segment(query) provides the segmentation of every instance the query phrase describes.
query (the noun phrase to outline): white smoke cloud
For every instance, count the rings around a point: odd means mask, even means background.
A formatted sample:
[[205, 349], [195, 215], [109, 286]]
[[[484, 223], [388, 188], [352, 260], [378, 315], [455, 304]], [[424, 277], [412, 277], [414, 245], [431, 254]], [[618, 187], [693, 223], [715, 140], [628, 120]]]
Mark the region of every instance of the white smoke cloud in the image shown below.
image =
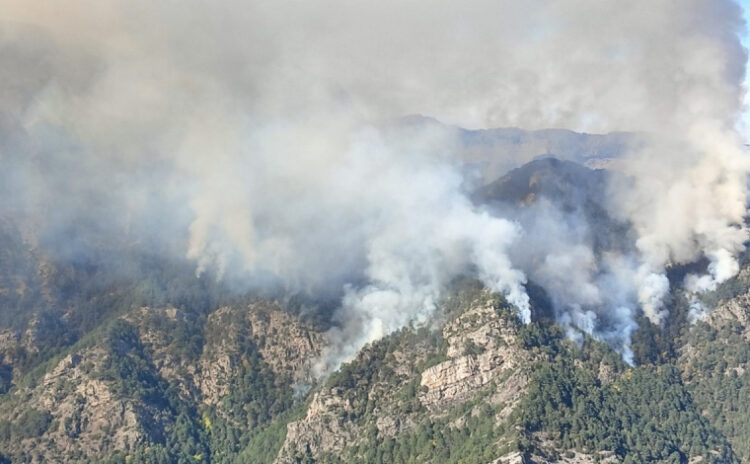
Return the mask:
[[645, 315], [655, 324], [661, 324], [667, 314], [665, 309], [663, 301], [669, 292], [670, 282], [665, 274], [658, 272], [654, 272], [644, 266], [640, 266], [635, 276], [638, 290], [638, 299]]
[[[524, 274], [539, 280], [557, 302], [560, 320], [600, 335], [626, 352], [636, 304], [656, 323], [667, 317], [661, 300], [669, 288], [664, 269], [705, 256], [711, 261], [707, 275], [687, 278], [687, 287], [705, 290], [737, 273], [736, 257], [749, 236], [745, 227], [748, 158], [733, 128], [741, 109], [745, 55], [736, 34], [744, 25], [737, 5], [727, 0], [517, 2], [480, 0], [465, 2], [221, 1], [217, 2], [75, 1], [60, 5], [5, 0], [0, 32], [3, 85], [0, 94], [2, 132], [14, 134], [0, 151], [25, 204], [40, 204], [62, 216], [89, 209], [93, 198], [105, 198], [148, 230], [145, 218], [161, 217], [166, 225], [150, 230], [166, 243], [177, 229], [189, 236], [182, 252], [196, 262], [198, 273], [211, 268], [225, 275], [274, 275], [292, 289], [345, 288], [331, 359], [343, 359], [365, 342], [432, 313], [447, 281], [458, 273], [471, 272], [515, 303], [523, 319], [529, 318]], [[396, 118], [417, 112], [468, 128], [517, 126], [530, 129], [556, 127], [585, 131], [633, 131], [645, 134], [645, 145], [622, 164], [626, 181], [611, 186], [610, 213], [632, 225], [637, 237], [634, 256], [599, 257], [584, 234], [552, 220], [522, 232], [515, 223], [479, 212], [466, 198], [454, 134], [427, 128], [402, 131], [386, 126]], [[84, 176], [82, 189], [63, 174], [49, 173], [56, 163]], [[536, 251], [518, 243], [543, 243]], [[22, 157], [33, 152], [36, 162]]]

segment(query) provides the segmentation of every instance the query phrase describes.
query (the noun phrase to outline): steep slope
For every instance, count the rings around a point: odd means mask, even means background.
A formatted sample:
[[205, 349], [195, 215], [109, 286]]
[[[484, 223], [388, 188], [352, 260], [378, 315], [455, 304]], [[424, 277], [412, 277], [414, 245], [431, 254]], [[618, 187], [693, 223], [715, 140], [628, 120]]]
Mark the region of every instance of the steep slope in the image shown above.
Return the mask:
[[576, 163], [548, 156], [530, 162], [511, 171], [478, 190], [475, 195], [475, 199], [482, 204], [493, 204], [499, 202], [511, 203], [521, 206], [532, 204], [539, 195], [555, 203], [560, 207], [569, 210], [583, 206], [589, 208], [601, 208], [600, 202], [605, 198], [607, 181], [611, 174], [604, 170], [593, 170]]
[[738, 462], [728, 441], [702, 416], [674, 365], [629, 367], [605, 345], [588, 339], [580, 348], [564, 338], [558, 328], [536, 324], [521, 326], [506, 306], [487, 293], [475, 288], [456, 297], [462, 302], [455, 311], [446, 310], [449, 320], [437, 333], [404, 331], [365, 348], [355, 361], [343, 367], [324, 387], [314, 393], [305, 417], [289, 425], [287, 437], [276, 462], [432, 462], [436, 463], [543, 462]]
[[237, 453], [250, 442], [252, 435], [295, 404], [293, 384], [310, 381], [310, 363], [320, 352], [321, 334], [290, 315], [274, 302], [256, 301], [245, 307], [221, 307], [202, 319], [173, 307], [136, 309], [121, 316], [23, 377], [0, 401], [0, 450], [16, 462], [97, 462], [108, 461], [149, 462], [155, 458], [171, 462], [223, 462], [221, 455]]
[[[452, 303], [457, 305], [453, 318], [440, 330], [404, 330], [375, 343], [362, 351], [358, 357], [330, 378], [324, 387], [314, 393], [305, 417], [289, 425], [289, 431], [276, 463], [290, 463], [309, 455], [322, 461], [369, 462], [380, 460], [397, 462], [397, 458], [383, 448], [413, 434], [441, 425], [454, 424], [458, 430], [473, 424], [472, 414], [485, 413], [484, 407], [497, 407], [497, 417], [493, 415], [481, 419], [486, 425], [507, 417], [525, 388], [528, 380], [528, 363], [534, 356], [516, 346], [515, 337], [519, 328], [509, 309], [498, 307], [498, 300], [487, 293], [475, 290], [467, 290], [458, 295]], [[498, 432], [497, 443], [508, 447], [514, 433], [509, 429], [507, 438]], [[438, 453], [451, 453], [448, 448]]]
[[201, 318], [174, 307], [132, 309], [23, 377], [0, 400], [0, 452], [14, 462], [245, 462], [284, 463], [307, 462], [578, 462], [737, 462], [732, 448], [695, 403], [678, 370], [671, 365], [630, 367], [605, 345], [586, 338], [580, 347], [567, 340], [554, 325], [521, 324], [506, 303], [474, 283], [464, 281], [444, 304], [443, 319], [430, 328], [407, 328], [368, 346], [352, 361], [318, 385], [309, 370], [325, 341], [324, 335], [271, 301], [257, 300], [243, 306], [222, 306]]
[[743, 462], [750, 462], [750, 404], [748, 400], [750, 396], [750, 288], [747, 284], [750, 273], [750, 267], [745, 267], [739, 275], [721, 287], [717, 293], [725, 295], [708, 314], [683, 336], [678, 362], [684, 378], [695, 400], [704, 415], [724, 433]]
[[586, 228], [586, 241], [592, 243], [594, 250], [599, 253], [611, 250], [627, 251], [633, 242], [629, 225], [612, 217], [609, 213], [609, 199], [608, 184], [613, 177], [619, 175], [602, 169], [591, 169], [577, 163], [547, 156], [530, 162], [477, 189], [473, 195], [474, 202], [493, 211], [502, 217], [512, 218], [520, 222], [527, 230], [535, 230], [535, 220], [555, 213], [560, 219], [577, 223]]

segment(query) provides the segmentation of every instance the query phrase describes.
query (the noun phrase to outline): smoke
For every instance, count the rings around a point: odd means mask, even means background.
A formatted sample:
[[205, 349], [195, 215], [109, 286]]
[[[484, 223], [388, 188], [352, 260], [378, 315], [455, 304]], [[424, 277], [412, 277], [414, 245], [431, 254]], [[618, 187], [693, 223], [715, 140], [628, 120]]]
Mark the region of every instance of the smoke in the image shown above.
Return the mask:
[[[331, 291], [343, 295], [322, 372], [351, 355], [363, 344], [407, 324], [426, 320], [433, 314], [448, 281], [460, 273], [472, 273], [514, 303], [524, 321], [530, 318], [525, 276], [539, 282], [555, 300], [559, 320], [606, 339], [626, 355], [638, 305], [657, 324], [667, 316], [662, 300], [669, 288], [665, 269], [706, 256], [711, 262], [706, 274], [689, 277], [684, 285], [700, 292], [737, 273], [736, 255], [744, 248], [748, 159], [734, 127], [742, 108], [745, 53], [736, 35], [744, 27], [738, 5], [726, 0], [516, 2], [479, 0], [468, 2], [223, 1], [218, 2], [74, 1], [61, 5], [5, 0], [0, 31], [0, 152], [4, 213], [40, 217], [52, 230], [87, 219], [115, 235], [126, 231], [133, 241], [192, 259], [199, 274], [208, 270], [255, 287], [278, 281], [294, 291]], [[597, 250], [586, 218], [542, 207], [536, 219], [491, 215], [469, 202], [457, 133], [428, 125], [403, 128], [392, 122], [407, 114], [424, 114], [468, 129], [511, 126], [533, 129], [552, 127], [595, 132], [634, 131], [645, 139], [620, 165], [624, 175], [610, 185], [604, 202], [609, 214], [632, 227], [635, 242], [628, 249]]]
[[727, 128], [734, 122], [725, 116], [724, 129], [706, 128], [695, 135], [695, 125], [702, 125], [703, 121], [686, 123], [681, 141], [660, 141], [631, 161], [631, 173], [635, 181], [633, 185], [619, 191], [618, 207], [632, 223], [638, 234], [636, 245], [641, 257], [641, 284], [640, 301], [647, 316], [655, 323], [660, 323], [665, 314], [661, 301], [669, 288], [664, 269], [669, 265], [689, 263], [705, 256], [710, 262], [705, 275], [688, 275], [684, 286], [695, 293], [715, 289], [717, 285], [735, 275], [740, 270], [736, 257], [744, 248], [749, 235], [744, 222], [746, 209], [748, 158], [737, 135]]

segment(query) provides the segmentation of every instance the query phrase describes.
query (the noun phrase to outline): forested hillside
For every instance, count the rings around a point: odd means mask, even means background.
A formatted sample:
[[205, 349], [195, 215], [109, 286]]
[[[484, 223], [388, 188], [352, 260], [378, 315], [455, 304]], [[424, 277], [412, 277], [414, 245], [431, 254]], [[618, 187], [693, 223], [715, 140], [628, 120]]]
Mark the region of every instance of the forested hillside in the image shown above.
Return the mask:
[[406, 328], [369, 346], [328, 378], [315, 379], [310, 365], [326, 342], [321, 328], [300, 319], [278, 303], [259, 299], [198, 313], [175, 306], [139, 307], [106, 317], [102, 324], [68, 346], [26, 357], [28, 365], [14, 366], [12, 355], [27, 350], [8, 330], [3, 342], [5, 391], [1, 399], [0, 446], [9, 462], [259, 462], [415, 462], [487, 463], [492, 462], [663, 462], [747, 462], [748, 410], [744, 405], [748, 384], [747, 298], [741, 290], [743, 274], [721, 290], [739, 296], [722, 302], [707, 320], [679, 328], [680, 337], [671, 341], [673, 349], [631, 367], [606, 345], [585, 336], [580, 346], [569, 339], [555, 324], [544, 318], [523, 326], [508, 305], [470, 281], [456, 282], [455, 293], [445, 301], [442, 320], [427, 328]]

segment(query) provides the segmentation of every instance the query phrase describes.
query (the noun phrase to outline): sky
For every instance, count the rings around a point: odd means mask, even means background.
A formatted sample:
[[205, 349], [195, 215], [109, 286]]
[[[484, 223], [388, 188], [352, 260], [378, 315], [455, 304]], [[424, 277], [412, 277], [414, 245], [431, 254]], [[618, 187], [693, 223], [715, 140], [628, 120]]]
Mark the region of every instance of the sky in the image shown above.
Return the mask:
[[[750, 110], [747, 108], [750, 107], [750, 94], [745, 94], [745, 109], [743, 119], [741, 125], [741, 130], [745, 139], [750, 141]], [[742, 7], [746, 23], [750, 23], [750, 0], [739, 0], [739, 3]], [[750, 48], [750, 29], [746, 25], [745, 29], [745, 33], [742, 39], [742, 43], [746, 48]], [[745, 87], [750, 89], [750, 68], [747, 69], [745, 79]]]

